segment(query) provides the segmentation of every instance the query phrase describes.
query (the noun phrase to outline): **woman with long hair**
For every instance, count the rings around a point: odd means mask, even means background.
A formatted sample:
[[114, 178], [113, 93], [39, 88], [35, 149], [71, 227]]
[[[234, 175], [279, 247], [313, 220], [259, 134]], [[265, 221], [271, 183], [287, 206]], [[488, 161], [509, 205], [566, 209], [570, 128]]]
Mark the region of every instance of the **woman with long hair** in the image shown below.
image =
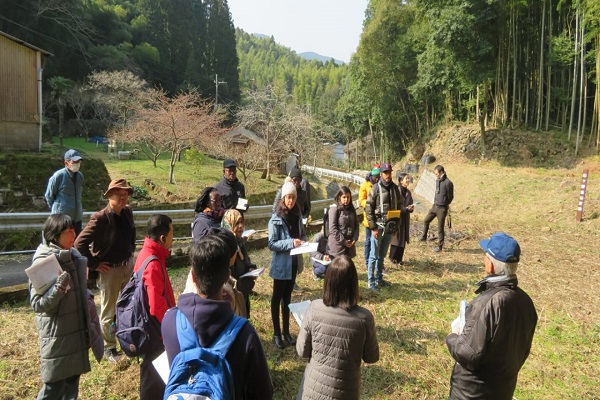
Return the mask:
[[373, 314], [365, 308], [358, 306], [359, 292], [357, 271], [353, 262], [349, 257], [343, 255], [335, 258], [326, 271], [322, 299], [312, 301], [303, 319], [296, 347], [299, 356], [309, 360], [304, 373], [297, 399], [359, 399], [361, 380], [361, 362], [374, 363], [379, 360], [379, 350]]
[[392, 264], [403, 265], [403, 257], [406, 245], [409, 243], [410, 219], [410, 215], [414, 210], [413, 198], [411, 192], [408, 188], [412, 179], [409, 174], [402, 172], [398, 172], [397, 176], [399, 184], [398, 185], [400, 191], [401, 199], [400, 198], [401, 209], [400, 224], [398, 230], [392, 239], [389, 255], [390, 260]]
[[[278, 348], [283, 349], [287, 344], [294, 345], [297, 341], [290, 335], [289, 324], [291, 295], [295, 283], [300, 255], [289, 255], [292, 249], [301, 245], [306, 239], [302, 217], [300, 209], [296, 203], [297, 197], [296, 188], [292, 181], [287, 178], [282, 188], [280, 201], [268, 224], [268, 246], [272, 253], [272, 257], [269, 275], [273, 278], [273, 291], [271, 301], [271, 313], [274, 332], [273, 341]], [[280, 307], [283, 327], [283, 335], [280, 323]]]
[[355, 244], [359, 236], [359, 224], [355, 208], [352, 201], [352, 194], [348, 186], [341, 186], [335, 197], [335, 204], [330, 207], [328, 214], [329, 221], [328, 254], [333, 258], [342, 255], [346, 255], [352, 258], [356, 256], [356, 251]]

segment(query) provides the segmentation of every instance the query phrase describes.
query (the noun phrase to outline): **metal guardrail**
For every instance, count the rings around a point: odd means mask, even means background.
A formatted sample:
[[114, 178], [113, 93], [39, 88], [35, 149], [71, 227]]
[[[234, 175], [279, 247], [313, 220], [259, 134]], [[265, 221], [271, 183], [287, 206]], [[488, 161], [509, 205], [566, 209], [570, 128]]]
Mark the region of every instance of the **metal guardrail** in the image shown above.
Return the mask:
[[301, 169], [311, 173], [319, 178], [323, 176], [330, 178], [332, 178], [354, 183], [358, 185], [362, 184], [365, 179], [365, 175], [359, 176], [353, 174], [340, 172], [338, 171], [325, 169], [306, 165], [302, 165]]
[[[33, 213], [0, 213], [0, 232], [12, 231], [35, 230], [42, 230], [44, 223], [50, 214], [50, 212], [35, 212]], [[145, 226], [149, 217], [158, 213], [168, 215], [173, 221], [174, 225], [190, 224], [194, 219], [194, 209], [186, 209], [184, 210], [153, 210], [133, 211], [134, 221], [137, 227]], [[272, 205], [266, 205], [264, 206], [251, 206], [248, 211], [244, 214], [246, 220], [266, 219], [271, 217], [272, 213]], [[311, 202], [313, 207], [324, 207], [330, 205], [334, 199], [326, 199]], [[83, 219], [84, 226], [88, 221], [93, 212], [84, 212]]]

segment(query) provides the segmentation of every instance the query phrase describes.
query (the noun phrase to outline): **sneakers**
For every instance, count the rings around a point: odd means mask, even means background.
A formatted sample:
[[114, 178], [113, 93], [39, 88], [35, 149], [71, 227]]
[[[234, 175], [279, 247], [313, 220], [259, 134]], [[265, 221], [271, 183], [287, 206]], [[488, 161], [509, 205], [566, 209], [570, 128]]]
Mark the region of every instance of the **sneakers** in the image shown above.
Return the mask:
[[317, 275], [313, 274], [313, 278], [315, 281], [319, 281], [323, 279], [324, 277], [321, 275]]
[[442, 246], [437, 246], [432, 250], [437, 253], [437, 252], [441, 252], [442, 250]]
[[384, 280], [381, 280], [377, 282], [377, 286], [381, 288], [382, 287], [391, 287], [392, 285], [391, 283]]
[[373, 284], [370, 284], [369, 287], [370, 290], [374, 292], [376, 292], [380, 290], [378, 286]]
[[294, 283], [293, 291], [296, 292], [304, 292], [304, 288], [300, 287], [297, 283]]
[[118, 354], [117, 350], [114, 348], [110, 349], [106, 349], [104, 352], [104, 358], [106, 358], [109, 363], [117, 363], [120, 359], [122, 356]]

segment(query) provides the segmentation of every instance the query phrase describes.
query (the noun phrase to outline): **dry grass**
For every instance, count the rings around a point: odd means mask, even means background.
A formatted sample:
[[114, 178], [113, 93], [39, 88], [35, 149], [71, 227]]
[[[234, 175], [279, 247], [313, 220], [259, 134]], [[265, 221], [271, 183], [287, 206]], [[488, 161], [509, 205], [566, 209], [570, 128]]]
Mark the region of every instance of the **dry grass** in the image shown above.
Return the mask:
[[[452, 361], [444, 344], [450, 322], [456, 316], [459, 300], [474, 298], [473, 283], [482, 277], [482, 254], [477, 241], [501, 229], [517, 238], [523, 251], [519, 274], [521, 285], [532, 297], [538, 310], [539, 320], [531, 354], [520, 375], [515, 399], [597, 399], [600, 385], [600, 311], [598, 262], [600, 253], [600, 159], [588, 159], [585, 166], [591, 173], [585, 212], [586, 219], [580, 223], [575, 222], [575, 210], [583, 166], [572, 169], [538, 169], [501, 167], [492, 163], [477, 165], [448, 161], [444, 161], [449, 177], [455, 182], [456, 198], [452, 208], [453, 229], [449, 231], [446, 249], [440, 255], [432, 252], [433, 243], [422, 244], [414, 240], [420, 233], [425, 207], [416, 211], [412, 221], [413, 239], [406, 251], [407, 266], [388, 269], [393, 288], [374, 294], [366, 290], [366, 273], [361, 243], [355, 261], [359, 270], [363, 297], [361, 303], [375, 315], [381, 352], [380, 362], [363, 368], [362, 399], [441, 399], [447, 397]], [[39, 380], [37, 336], [33, 314], [27, 304], [3, 305], [0, 321], [0, 399], [33, 398], [39, 389]], [[261, 336], [271, 371], [277, 399], [294, 399], [305, 365], [292, 348], [280, 351], [269, 341], [272, 335], [269, 308], [271, 279], [266, 274], [258, 280], [252, 300], [252, 322]], [[94, 362], [92, 372], [82, 377], [81, 399], [137, 399], [138, 369], [135, 361], [118, 366]], [[299, 283], [308, 290], [294, 295], [293, 302], [320, 297], [320, 283], [313, 281], [309, 270], [299, 276]], [[264, 249], [252, 252], [253, 262], [268, 267], [271, 253]], [[185, 268], [171, 271], [175, 288], [181, 290], [184, 282]], [[292, 322], [293, 334], [299, 328]]]

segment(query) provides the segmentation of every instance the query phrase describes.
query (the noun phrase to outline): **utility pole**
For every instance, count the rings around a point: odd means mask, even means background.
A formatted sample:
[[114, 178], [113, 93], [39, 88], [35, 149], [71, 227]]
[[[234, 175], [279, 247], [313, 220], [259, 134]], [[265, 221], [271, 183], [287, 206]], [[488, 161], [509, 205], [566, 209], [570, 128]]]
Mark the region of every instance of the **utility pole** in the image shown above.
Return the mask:
[[215, 82], [214, 80], [215, 86], [215, 100], [214, 109], [215, 111], [218, 107], [218, 88], [219, 84], [224, 84], [228, 82], [224, 81], [219, 81], [218, 78], [218, 74], [215, 74]]

